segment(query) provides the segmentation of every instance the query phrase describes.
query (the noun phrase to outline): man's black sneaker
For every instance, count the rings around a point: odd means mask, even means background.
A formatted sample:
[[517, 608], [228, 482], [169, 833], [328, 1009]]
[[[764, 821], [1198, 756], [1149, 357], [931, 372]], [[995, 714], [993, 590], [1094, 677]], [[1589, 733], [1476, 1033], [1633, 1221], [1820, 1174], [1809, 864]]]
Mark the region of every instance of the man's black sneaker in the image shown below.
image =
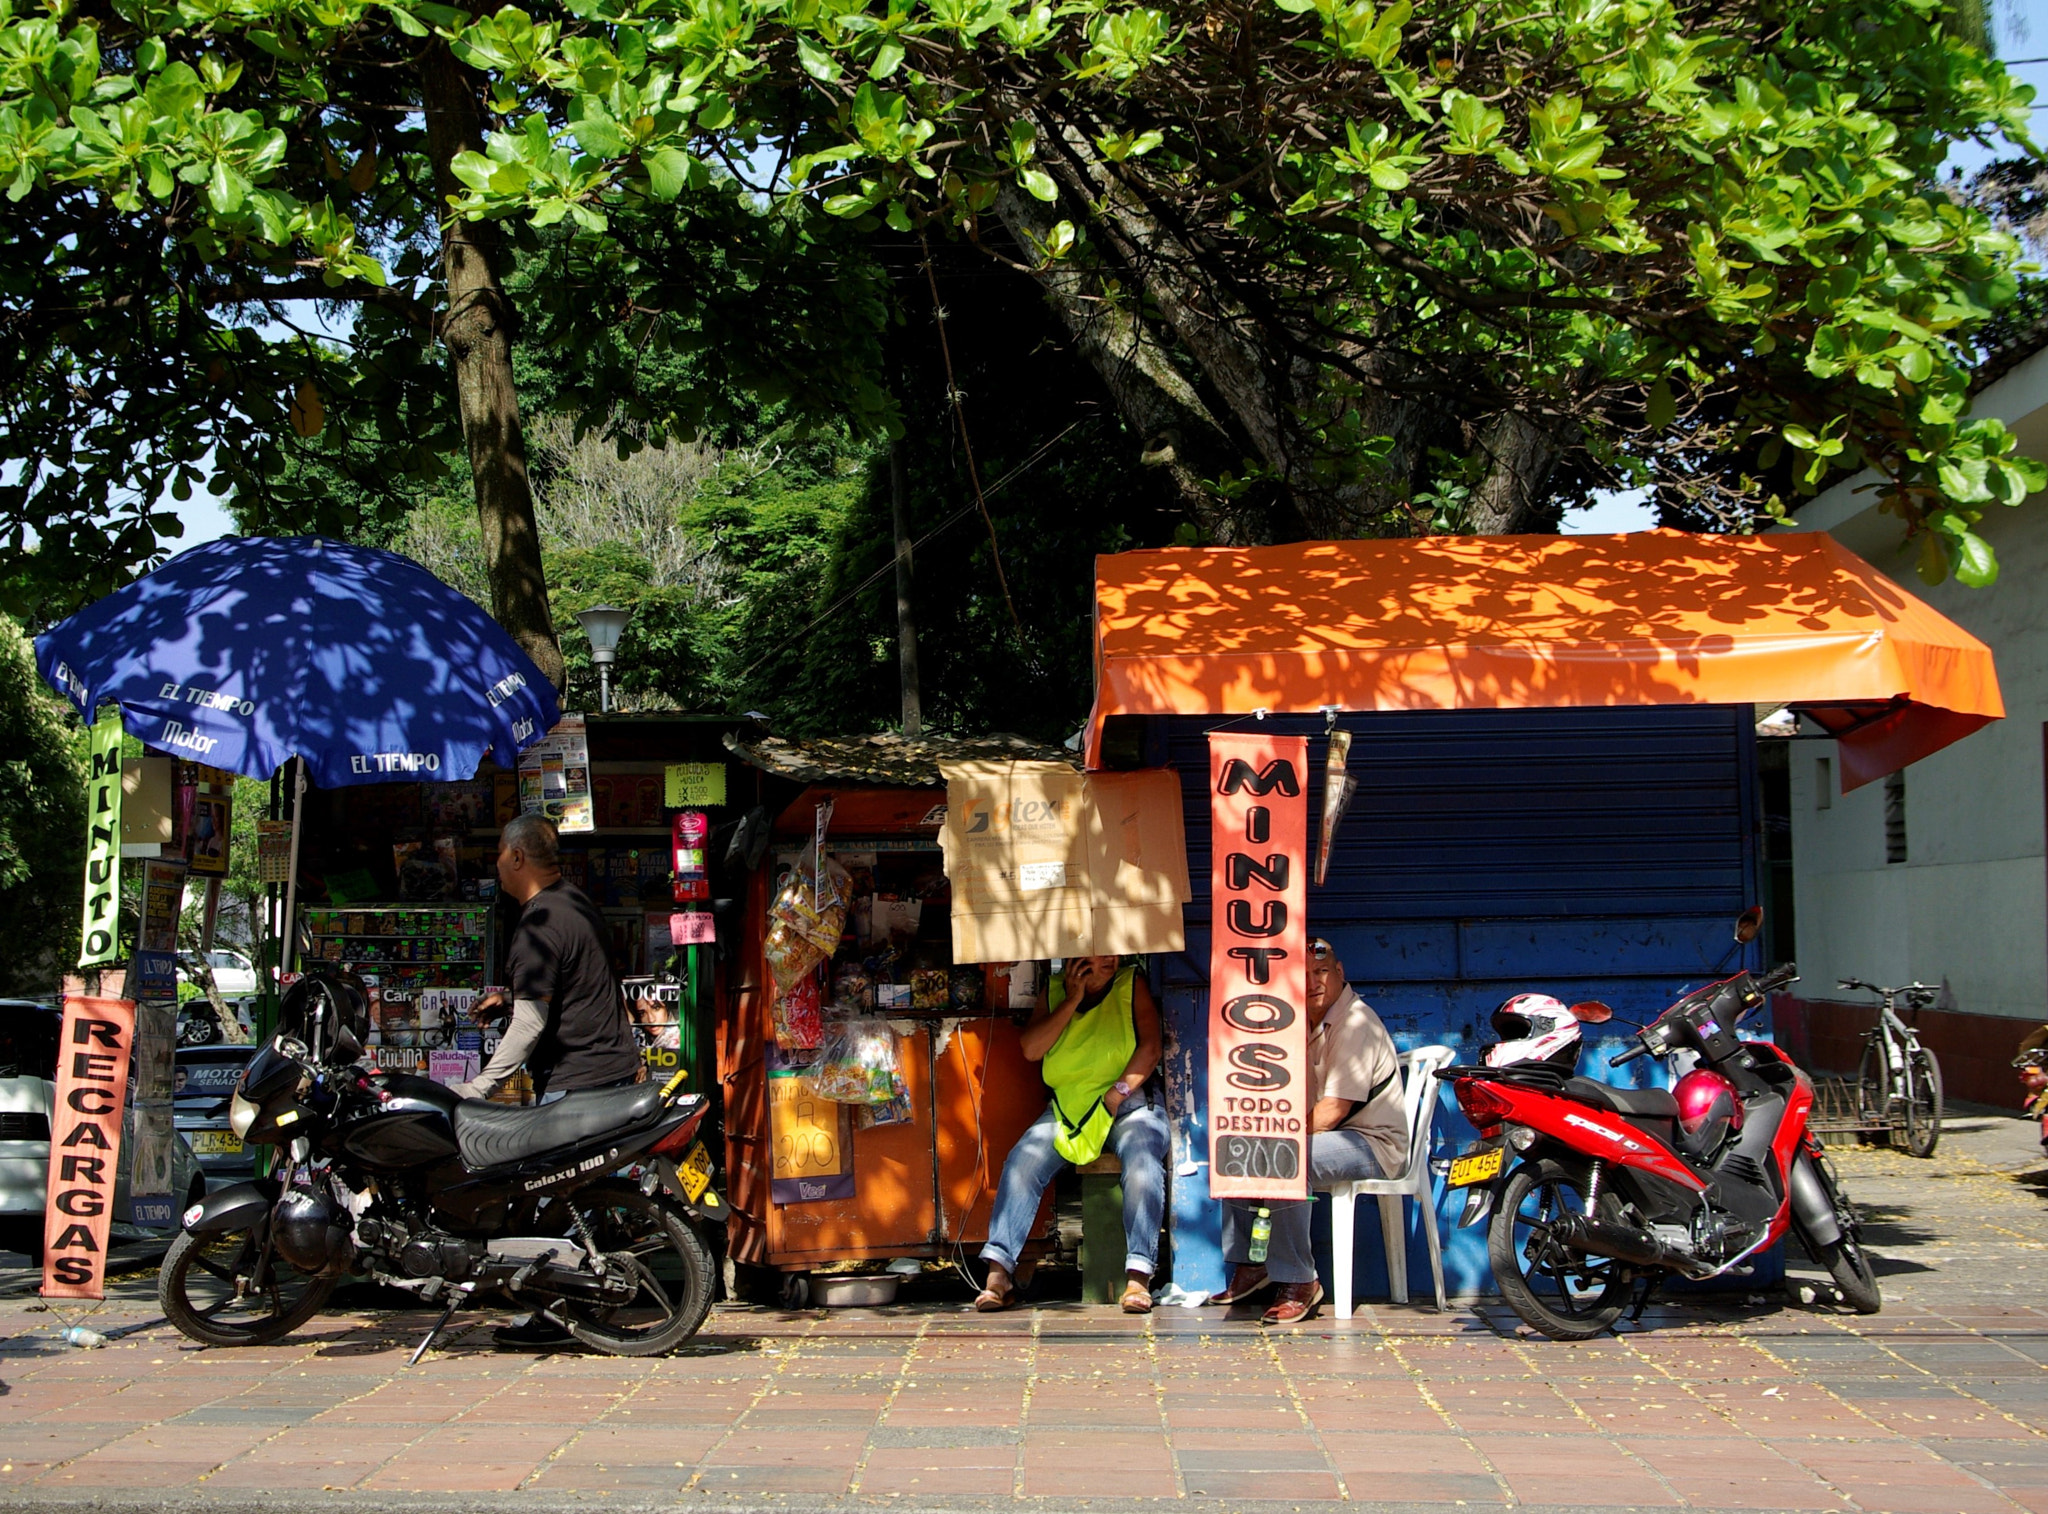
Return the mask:
[[544, 1349], [571, 1344], [574, 1338], [567, 1330], [544, 1313], [535, 1313], [524, 1321], [494, 1329], [492, 1338], [495, 1344], [502, 1349]]

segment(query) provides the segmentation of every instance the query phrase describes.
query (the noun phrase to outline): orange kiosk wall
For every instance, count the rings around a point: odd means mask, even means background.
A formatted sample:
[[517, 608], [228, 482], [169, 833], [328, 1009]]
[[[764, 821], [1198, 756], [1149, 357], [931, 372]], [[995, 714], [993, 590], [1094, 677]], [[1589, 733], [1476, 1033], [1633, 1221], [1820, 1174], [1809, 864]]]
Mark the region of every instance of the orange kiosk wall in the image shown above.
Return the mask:
[[[773, 1137], [768, 1086], [773, 984], [763, 947], [774, 867], [758, 868], [750, 883], [743, 936], [718, 1027], [718, 1066], [725, 1100], [731, 1255], [738, 1262], [795, 1271], [834, 1261], [948, 1256], [957, 1248], [971, 1252], [985, 1241], [994, 1189], [1011, 1146], [1045, 1108], [1047, 1093], [1036, 1066], [1021, 1055], [1019, 1023], [1003, 1008], [957, 1019], [936, 1011], [889, 1011], [918, 1022], [914, 1033], [900, 1039], [901, 1072], [910, 1095], [911, 1121], [856, 1130], [852, 1138], [854, 1190], [852, 1197], [777, 1205], [772, 1198]], [[808, 789], [786, 808], [774, 826], [775, 850], [795, 850], [809, 839], [820, 800], [834, 800], [826, 847], [836, 852], [885, 848], [890, 855], [928, 851], [935, 866], [944, 789], [835, 787]], [[1032, 1235], [1042, 1239], [1050, 1224], [1051, 1192]]]

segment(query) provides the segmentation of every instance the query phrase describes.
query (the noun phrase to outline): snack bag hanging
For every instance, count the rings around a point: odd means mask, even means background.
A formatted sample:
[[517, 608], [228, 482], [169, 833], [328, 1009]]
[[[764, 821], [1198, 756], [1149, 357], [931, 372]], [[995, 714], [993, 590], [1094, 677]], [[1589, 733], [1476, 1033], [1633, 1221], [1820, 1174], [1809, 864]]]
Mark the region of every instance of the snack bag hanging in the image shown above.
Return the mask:
[[816, 972], [806, 974], [787, 990], [778, 989], [774, 997], [772, 1017], [777, 1046], [784, 1051], [813, 1049], [820, 1045], [822, 1034], [819, 985]]
[[897, 1037], [885, 1019], [859, 1017], [835, 1022], [826, 1027], [818, 1063], [805, 1077], [816, 1097], [854, 1105], [884, 1105], [896, 1100], [902, 1083], [898, 1069]]
[[844, 867], [827, 855], [821, 864], [813, 844], [786, 877], [770, 909], [770, 925], [764, 949], [778, 988], [786, 990], [837, 951], [847, 915], [849, 875]]

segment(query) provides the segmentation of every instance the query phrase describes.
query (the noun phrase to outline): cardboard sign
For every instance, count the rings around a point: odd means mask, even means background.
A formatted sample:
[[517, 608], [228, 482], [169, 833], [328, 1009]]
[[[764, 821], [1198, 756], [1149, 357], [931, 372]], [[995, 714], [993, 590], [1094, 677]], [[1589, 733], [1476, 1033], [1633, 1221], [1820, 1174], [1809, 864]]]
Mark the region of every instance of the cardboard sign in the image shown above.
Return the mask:
[[135, 1024], [135, 1007], [132, 1001], [67, 995], [64, 1001], [46, 1187], [44, 1297], [100, 1299], [103, 1295], [105, 1257], [122, 1135], [123, 1110]]
[[953, 958], [956, 964], [1181, 950], [1185, 943], [1181, 909], [1190, 898], [1178, 777], [1171, 770], [1083, 774], [1062, 763], [966, 762], [941, 765], [949, 784], [941, 841], [952, 891]]
[[725, 763], [674, 763], [665, 766], [665, 804], [669, 808], [724, 806], [727, 801], [727, 777]]
[[119, 918], [122, 795], [121, 722], [118, 708], [110, 706], [104, 711], [90, 732], [87, 795], [88, 846], [86, 855], [80, 967], [88, 967], [112, 961], [120, 955]]
[[815, 1097], [796, 1067], [773, 1067], [768, 1079], [773, 1157], [771, 1196], [774, 1203], [783, 1204], [852, 1198], [855, 1193], [850, 1106]]
[[1210, 1192], [1215, 1198], [1306, 1199], [1312, 1084], [1308, 1067], [1306, 998], [1307, 738], [1219, 732], [1211, 734], [1212, 918], [1209, 1079]]

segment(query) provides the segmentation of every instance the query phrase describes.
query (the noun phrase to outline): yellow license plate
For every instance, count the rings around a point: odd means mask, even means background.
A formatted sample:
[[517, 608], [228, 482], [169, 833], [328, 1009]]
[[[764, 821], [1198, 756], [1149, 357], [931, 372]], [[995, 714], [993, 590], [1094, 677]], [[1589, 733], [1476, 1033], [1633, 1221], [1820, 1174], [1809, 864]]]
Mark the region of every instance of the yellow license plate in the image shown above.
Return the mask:
[[230, 1131], [195, 1132], [189, 1138], [192, 1149], [197, 1154], [240, 1154], [244, 1148], [242, 1140]]
[[678, 1169], [688, 1199], [693, 1203], [699, 1200], [709, 1185], [712, 1175], [712, 1160], [706, 1145], [701, 1141], [695, 1141]]
[[1491, 1150], [1455, 1159], [1449, 1169], [1448, 1186], [1453, 1187], [1467, 1186], [1488, 1181], [1498, 1176], [1503, 1167], [1504, 1149], [1496, 1148]]

